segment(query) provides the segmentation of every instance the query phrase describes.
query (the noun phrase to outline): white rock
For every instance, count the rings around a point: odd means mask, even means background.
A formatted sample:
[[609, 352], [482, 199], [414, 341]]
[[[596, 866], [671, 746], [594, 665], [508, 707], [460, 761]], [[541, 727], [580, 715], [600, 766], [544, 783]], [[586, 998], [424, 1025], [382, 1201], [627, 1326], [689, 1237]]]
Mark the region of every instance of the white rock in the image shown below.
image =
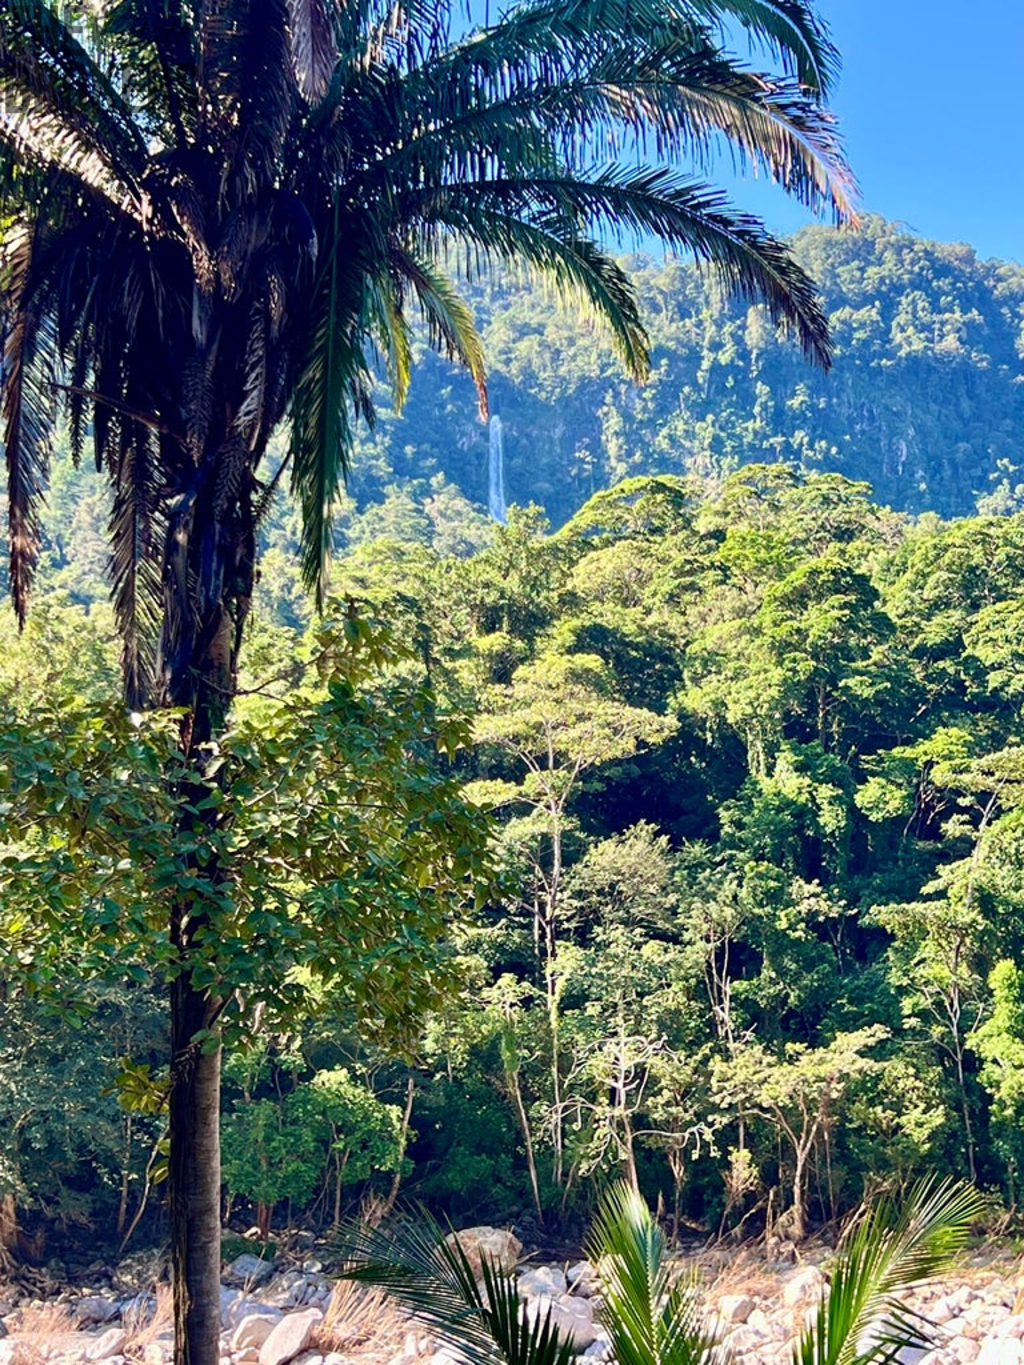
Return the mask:
[[441, 1347], [434, 1351], [430, 1358], [429, 1365], [461, 1365], [459, 1358], [455, 1353], [445, 1347]]
[[750, 1296], [741, 1294], [726, 1294], [719, 1300], [717, 1310], [719, 1320], [726, 1325], [746, 1323], [755, 1307], [754, 1301]]
[[293, 1365], [323, 1365], [323, 1355], [310, 1349], [301, 1353], [293, 1360]]
[[79, 1324], [83, 1326], [98, 1325], [108, 1322], [119, 1315], [119, 1307], [116, 1301], [100, 1296], [88, 1296], [78, 1300], [74, 1307], [74, 1315]]
[[976, 1365], [1020, 1365], [1022, 1358], [1021, 1342], [1016, 1339], [990, 1338], [981, 1344], [976, 1360]]
[[273, 1262], [248, 1253], [244, 1253], [231, 1262], [223, 1277], [229, 1283], [255, 1286], [265, 1283], [273, 1274]]
[[122, 1327], [114, 1327], [105, 1332], [88, 1347], [85, 1357], [90, 1362], [105, 1360], [121, 1354], [127, 1340], [127, 1334]]
[[272, 1316], [265, 1313], [249, 1313], [241, 1320], [231, 1335], [229, 1345], [233, 1353], [252, 1348], [260, 1349], [269, 1336], [280, 1319], [277, 1315]]
[[980, 1345], [977, 1341], [966, 1338], [960, 1338], [952, 1343], [951, 1351], [959, 1365], [970, 1365], [977, 1360], [980, 1350]]
[[307, 1291], [308, 1285], [307, 1279], [301, 1272], [293, 1270], [286, 1272], [275, 1280], [273, 1284], [263, 1293], [263, 1300], [267, 1305], [282, 1308], [288, 1308], [298, 1306]]
[[821, 1293], [824, 1285], [824, 1278], [820, 1270], [814, 1266], [806, 1266], [790, 1276], [783, 1286], [781, 1297], [783, 1306], [791, 1309], [801, 1306], [810, 1299], [815, 1298]]
[[567, 1291], [567, 1277], [559, 1268], [547, 1266], [540, 1266], [524, 1271], [518, 1281], [518, 1290], [521, 1297], [538, 1296], [554, 1297]]
[[307, 1309], [286, 1316], [278, 1322], [260, 1348], [260, 1365], [286, 1365], [307, 1348], [312, 1337], [324, 1315], [317, 1309]]
[[533, 1295], [524, 1302], [524, 1310], [527, 1320], [531, 1323], [550, 1315], [551, 1324], [580, 1351], [589, 1346], [598, 1336], [593, 1319], [593, 1306], [589, 1300], [565, 1294], [550, 1298]]
[[569, 1285], [576, 1286], [579, 1281], [588, 1279], [596, 1281], [594, 1269], [588, 1260], [581, 1260], [568, 1268], [566, 1272], [566, 1278]]

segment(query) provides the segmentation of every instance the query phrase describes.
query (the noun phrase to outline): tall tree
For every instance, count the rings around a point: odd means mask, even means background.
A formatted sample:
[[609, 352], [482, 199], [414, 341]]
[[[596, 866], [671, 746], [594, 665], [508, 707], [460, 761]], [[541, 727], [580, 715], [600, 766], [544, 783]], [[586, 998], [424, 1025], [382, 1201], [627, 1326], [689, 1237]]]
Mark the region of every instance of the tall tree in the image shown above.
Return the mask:
[[[639, 379], [647, 369], [647, 338], [625, 276], [595, 238], [623, 227], [692, 251], [793, 330], [810, 358], [828, 363], [827, 330], [810, 281], [755, 219], [731, 211], [720, 194], [674, 168], [684, 161], [703, 168], [722, 139], [810, 205], [845, 211], [849, 182], [824, 104], [836, 57], [813, 10], [800, 0], [529, 0], [492, 27], [455, 37], [446, 0], [395, 6], [375, 0], [8, 0], [0, 10], [0, 162], [4, 436], [8, 474], [12, 594], [20, 616], [27, 610], [56, 407], [66, 407], [76, 457], [91, 422], [97, 465], [113, 483], [113, 585], [129, 704], [180, 710], [182, 845], [192, 849], [167, 926], [172, 954], [171, 1200], [180, 1365], [213, 1365], [218, 1355], [218, 1024], [231, 999], [206, 966], [218, 908], [231, 899], [231, 866], [206, 854], [219, 814], [211, 747], [229, 712], [256, 566], [255, 528], [277, 481], [263, 472], [268, 439], [291, 413], [290, 479], [302, 511], [304, 577], [322, 596], [334, 507], [358, 415], [372, 418], [372, 354], [382, 357], [400, 403], [408, 384], [411, 348], [408, 303], [419, 306], [433, 344], [472, 371], [485, 408], [484, 359], [469, 313], [445, 274], [446, 264], [522, 260], [603, 318], [628, 369]], [[748, 70], [723, 51], [727, 19], [782, 70], [778, 76]]]

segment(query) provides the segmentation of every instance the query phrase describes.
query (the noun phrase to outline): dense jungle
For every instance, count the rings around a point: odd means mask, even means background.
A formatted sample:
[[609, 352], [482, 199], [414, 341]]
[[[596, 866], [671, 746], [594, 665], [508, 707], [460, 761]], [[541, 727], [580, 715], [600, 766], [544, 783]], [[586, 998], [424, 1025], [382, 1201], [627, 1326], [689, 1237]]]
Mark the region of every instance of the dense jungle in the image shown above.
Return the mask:
[[[663, 1207], [673, 1226], [802, 1234], [935, 1167], [972, 1178], [1012, 1209], [1019, 1197], [1024, 1091], [1024, 742], [1024, 520], [1017, 514], [1024, 272], [868, 219], [857, 232], [807, 228], [793, 248], [821, 284], [838, 350], [832, 374], [810, 373], [757, 312], [724, 303], [691, 266], [637, 259], [631, 266], [655, 342], [652, 382], [631, 387], [601, 342], [535, 291], [509, 284], [472, 290], [492, 367], [492, 408], [504, 421], [510, 513], [504, 526], [485, 515], [487, 444], [470, 383], [424, 354], [404, 414], [359, 437], [325, 615], [314, 615], [294, 569], [295, 513], [283, 496], [270, 513], [238, 711], [221, 749], [236, 772], [229, 838], [281, 872], [239, 893], [250, 929], [280, 940], [276, 997], [240, 943], [230, 948], [260, 1003], [242, 1015], [224, 1080], [224, 1186], [234, 1226], [330, 1225], [359, 1208], [414, 1198], [459, 1221], [509, 1220], [536, 1235], [578, 1231], [609, 1181], [624, 1174]], [[37, 600], [24, 633], [4, 613], [0, 691], [10, 723], [0, 747], [0, 797], [9, 831], [0, 864], [0, 924], [18, 959], [0, 972], [0, 1242], [31, 1260], [160, 1235], [164, 1005], [146, 970], [146, 897], [132, 855], [163, 836], [125, 793], [155, 788], [160, 732], [116, 716], [118, 646], [106, 590], [105, 495], [88, 470], [55, 466]], [[322, 912], [350, 917], [344, 969], [332, 974], [289, 926], [289, 899], [316, 876], [353, 889]], [[60, 911], [87, 905], [72, 939]]]

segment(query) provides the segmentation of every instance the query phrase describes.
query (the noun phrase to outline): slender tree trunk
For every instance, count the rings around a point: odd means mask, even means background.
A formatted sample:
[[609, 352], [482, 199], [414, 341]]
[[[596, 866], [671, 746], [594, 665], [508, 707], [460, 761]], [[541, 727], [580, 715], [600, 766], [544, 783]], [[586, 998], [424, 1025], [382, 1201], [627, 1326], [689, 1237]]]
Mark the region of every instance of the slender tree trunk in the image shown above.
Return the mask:
[[518, 1067], [505, 1067], [505, 1083], [512, 1098], [523, 1138], [534, 1205], [539, 1224], [543, 1227], [544, 1222], [535, 1152], [529, 1120], [521, 1090]]
[[133, 1119], [131, 1113], [126, 1113], [124, 1120], [124, 1154], [120, 1185], [119, 1203], [116, 1230], [119, 1237], [123, 1235], [127, 1221], [127, 1216], [130, 1182], [130, 1171], [133, 1140]]
[[382, 1216], [388, 1216], [393, 1212], [401, 1185], [404, 1161], [408, 1143], [416, 1086], [415, 1078], [411, 1073], [407, 1079], [406, 1100], [399, 1137], [397, 1161], [388, 1195], [383, 1208]]
[[562, 1103], [560, 1031], [560, 995], [556, 964], [557, 954], [557, 938], [556, 919], [562, 867], [562, 840], [561, 809], [556, 807], [551, 810], [552, 863], [547, 896], [544, 930], [545, 962], [545, 983], [551, 1047], [551, 1069], [553, 1116], [552, 1132], [553, 1142], [552, 1182], [556, 1189], [562, 1186], [564, 1175], [564, 1137]]
[[797, 1243], [802, 1242], [806, 1235], [805, 1191], [806, 1177], [806, 1164], [811, 1144], [802, 1135], [794, 1150], [794, 1166], [792, 1204], [790, 1212], [791, 1218], [792, 1240]]
[[17, 1244], [18, 1230], [17, 1210], [14, 1194], [8, 1193], [0, 1197], [0, 1268], [9, 1267], [13, 1262], [13, 1254]]

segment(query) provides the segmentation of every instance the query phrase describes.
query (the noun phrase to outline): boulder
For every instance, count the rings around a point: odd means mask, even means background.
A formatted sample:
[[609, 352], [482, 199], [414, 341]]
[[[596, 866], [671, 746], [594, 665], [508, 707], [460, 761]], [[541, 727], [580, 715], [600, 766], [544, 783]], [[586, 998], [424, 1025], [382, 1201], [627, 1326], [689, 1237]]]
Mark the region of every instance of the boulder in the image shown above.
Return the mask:
[[323, 1318], [323, 1314], [318, 1309], [308, 1309], [282, 1317], [260, 1347], [260, 1365], [285, 1365], [306, 1350], [316, 1330]]
[[231, 1335], [229, 1345], [233, 1354], [251, 1348], [260, 1349], [280, 1320], [279, 1314], [248, 1313], [238, 1324]]
[[229, 1284], [248, 1286], [257, 1286], [267, 1281], [273, 1273], [273, 1262], [249, 1253], [244, 1253], [231, 1262], [223, 1276], [224, 1281]]
[[127, 1338], [127, 1332], [122, 1327], [115, 1327], [109, 1329], [91, 1343], [85, 1354], [86, 1360], [93, 1362], [106, 1360], [122, 1354]]
[[791, 1309], [801, 1307], [819, 1296], [824, 1286], [824, 1278], [820, 1270], [814, 1266], [805, 1266], [790, 1277], [783, 1286], [781, 1297], [783, 1306]]
[[558, 1267], [540, 1266], [523, 1271], [518, 1281], [518, 1291], [521, 1297], [541, 1296], [550, 1297], [565, 1293], [567, 1289], [567, 1277]]
[[[282, 1313], [280, 1309], [264, 1303], [252, 1297], [239, 1294], [235, 1291], [222, 1291], [221, 1316], [224, 1330], [232, 1331], [246, 1316], [259, 1315], [269, 1318], [273, 1324], [280, 1320]], [[235, 1296], [226, 1302], [224, 1296], [230, 1293]]]
[[277, 1278], [263, 1296], [265, 1304], [284, 1309], [296, 1307], [302, 1303], [309, 1289], [309, 1280], [298, 1270], [289, 1270]]
[[599, 1336], [594, 1321], [594, 1310], [591, 1301], [566, 1294], [555, 1297], [532, 1296], [524, 1301], [524, 1311], [527, 1319], [531, 1324], [549, 1314], [551, 1323], [563, 1337], [567, 1338], [578, 1352], [584, 1351]]
[[726, 1294], [718, 1301], [717, 1314], [721, 1323], [726, 1326], [746, 1323], [755, 1307], [754, 1301], [750, 1296], [741, 1294]]
[[78, 1324], [83, 1327], [87, 1327], [106, 1323], [119, 1316], [120, 1310], [117, 1301], [106, 1297], [97, 1295], [80, 1298], [74, 1305], [73, 1314]]
[[566, 1272], [566, 1278], [568, 1283], [576, 1292], [589, 1297], [599, 1292], [600, 1287], [599, 1278], [594, 1268], [589, 1261], [583, 1260], [572, 1265]]
[[982, 1343], [976, 1359], [976, 1365], [1021, 1365], [1022, 1357], [1022, 1348], [1020, 1339], [992, 1337]]
[[522, 1250], [522, 1243], [509, 1231], [486, 1226], [479, 1226], [449, 1234], [445, 1240], [449, 1245], [456, 1244], [461, 1247], [476, 1278], [481, 1278], [483, 1260], [486, 1259], [493, 1268], [508, 1275], [514, 1270]]

